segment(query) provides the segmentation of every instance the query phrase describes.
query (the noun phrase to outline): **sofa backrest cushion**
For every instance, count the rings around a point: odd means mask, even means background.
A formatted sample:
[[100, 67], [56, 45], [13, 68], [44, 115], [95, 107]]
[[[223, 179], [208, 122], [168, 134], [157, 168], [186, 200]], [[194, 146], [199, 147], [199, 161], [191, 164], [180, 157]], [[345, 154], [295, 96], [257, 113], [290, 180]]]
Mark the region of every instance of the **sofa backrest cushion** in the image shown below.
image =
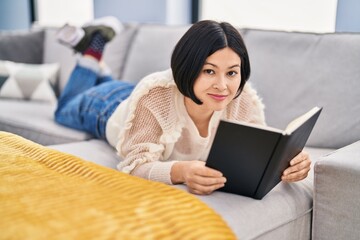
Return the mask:
[[140, 79], [149, 74], [156, 71], [161, 71], [170, 67], [170, 60], [173, 49], [178, 41], [189, 27], [190, 26], [170, 26], [150, 25], [143, 24], [138, 30], [132, 44], [126, 59], [126, 63], [121, 79], [123, 79], [132, 82], [138, 82]]
[[129, 24], [124, 24], [124, 28], [120, 34], [115, 37], [112, 41], [107, 44], [104, 50], [103, 58], [104, 62], [108, 65], [112, 72], [112, 76], [116, 79], [121, 80], [123, 75], [124, 69], [127, 63], [127, 57], [130, 51], [135, 37], [138, 30], [139, 24], [133, 23], [127, 23]]
[[5, 31], [0, 33], [0, 60], [5, 60], [22, 63], [38, 64], [42, 63], [43, 59], [43, 51], [44, 31], [37, 31], [27, 32], [29, 31], [9, 32]]
[[333, 148], [341, 147], [360, 139], [360, 34], [341, 33], [331, 34], [317, 34], [253, 30], [246, 30], [244, 36], [249, 52], [252, 70], [250, 80], [261, 95], [266, 106], [265, 111], [268, 125], [276, 127], [284, 128], [291, 119], [305, 112], [314, 106], [320, 106], [324, 108], [308, 142], [309, 146]]
[[74, 52], [69, 48], [61, 44], [57, 41], [56, 36], [57, 28], [46, 28], [45, 33], [44, 48], [44, 52], [43, 59], [44, 63], [59, 63], [61, 67], [59, 74], [59, 80], [56, 88], [58, 96], [60, 92], [64, 87], [69, 77], [71, 72], [75, 66], [76, 62], [76, 58]]

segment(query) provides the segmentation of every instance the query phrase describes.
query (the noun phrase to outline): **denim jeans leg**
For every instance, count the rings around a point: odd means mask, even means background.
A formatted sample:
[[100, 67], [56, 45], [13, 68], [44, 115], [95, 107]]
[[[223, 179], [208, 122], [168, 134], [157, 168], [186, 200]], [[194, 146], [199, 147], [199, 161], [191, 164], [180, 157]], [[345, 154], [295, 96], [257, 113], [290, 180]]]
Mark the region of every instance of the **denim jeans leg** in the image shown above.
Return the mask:
[[55, 112], [55, 121], [63, 125], [80, 130], [84, 130], [82, 126], [82, 122], [79, 117], [84, 99], [83, 93], [95, 86], [98, 78], [97, 72], [89, 68], [82, 66], [78, 64], [74, 69], [58, 101], [57, 108]]
[[65, 105], [69, 100], [73, 98], [79, 94], [84, 92], [92, 87], [96, 85], [98, 77], [97, 73], [94, 71], [88, 68], [80, 66], [81, 65], [76, 65], [72, 73], [71, 74], [69, 79], [58, 101], [58, 109]]
[[84, 125], [85, 131], [91, 132], [97, 137], [102, 139], [106, 139], [106, 125], [108, 120], [120, 103], [129, 97], [134, 88], [134, 85], [121, 81], [112, 80], [102, 84], [94, 88], [88, 92], [88, 96], [92, 99], [91, 103], [83, 110]]
[[79, 94], [66, 103], [66, 105], [59, 111], [57, 111], [56, 117], [56, 121], [61, 124], [66, 126], [87, 132], [100, 139], [106, 139], [106, 124], [108, 119], [122, 101], [126, 99], [131, 93], [134, 87], [133, 85], [119, 81], [113, 80], [109, 81], [93, 87], [80, 94]]
[[106, 76], [101, 76], [98, 78], [98, 82], [96, 83], [100, 84], [108, 82], [113, 80], [114, 79], [110, 76], [108, 75], [104, 75]]
[[74, 69], [65, 88], [62, 93], [58, 101], [58, 105], [55, 114], [55, 121], [63, 125], [76, 129], [88, 132], [98, 138], [106, 139], [105, 132], [107, 120], [120, 103], [129, 96], [135, 85], [115, 80], [109, 74], [103, 75], [98, 62], [92, 59], [86, 58], [80, 58], [77, 65]]

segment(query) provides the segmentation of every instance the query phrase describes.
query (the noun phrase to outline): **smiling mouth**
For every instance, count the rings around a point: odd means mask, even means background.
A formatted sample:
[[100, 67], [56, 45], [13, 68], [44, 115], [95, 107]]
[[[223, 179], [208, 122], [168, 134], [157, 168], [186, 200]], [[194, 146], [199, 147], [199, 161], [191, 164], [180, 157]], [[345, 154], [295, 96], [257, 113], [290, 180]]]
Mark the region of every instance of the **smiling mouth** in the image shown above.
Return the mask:
[[226, 99], [227, 97], [227, 95], [212, 94], [208, 94], [210, 97], [218, 101], [221, 101]]

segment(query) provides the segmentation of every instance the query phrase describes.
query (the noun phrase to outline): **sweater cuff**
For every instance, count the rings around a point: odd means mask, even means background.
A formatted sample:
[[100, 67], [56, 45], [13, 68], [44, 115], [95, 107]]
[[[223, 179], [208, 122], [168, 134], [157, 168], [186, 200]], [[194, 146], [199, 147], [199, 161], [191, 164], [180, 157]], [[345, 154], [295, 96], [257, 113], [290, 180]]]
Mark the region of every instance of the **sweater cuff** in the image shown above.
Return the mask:
[[158, 162], [154, 163], [154, 164], [150, 170], [148, 177], [150, 181], [151, 180], [161, 182], [171, 185], [173, 185], [172, 180], [171, 182], [171, 177], [170, 172], [171, 174], [171, 169], [173, 165], [176, 161], [171, 161], [169, 162]]

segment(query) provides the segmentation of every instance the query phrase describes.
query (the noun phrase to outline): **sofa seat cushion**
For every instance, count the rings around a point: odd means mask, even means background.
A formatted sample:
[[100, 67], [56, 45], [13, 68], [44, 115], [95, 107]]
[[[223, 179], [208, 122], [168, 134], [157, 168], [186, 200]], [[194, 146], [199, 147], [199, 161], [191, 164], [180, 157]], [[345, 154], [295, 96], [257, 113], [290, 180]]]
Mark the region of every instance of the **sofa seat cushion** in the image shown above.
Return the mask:
[[119, 163], [120, 159], [117, 155], [115, 149], [106, 142], [102, 140], [94, 139], [89, 139], [91, 140], [63, 144], [55, 145], [49, 145], [48, 147], [64, 152], [69, 153], [84, 159], [91, 162], [104, 166], [114, 169], [116, 169], [116, 165]]
[[[313, 202], [313, 170], [305, 180], [294, 183], [280, 183], [261, 200], [257, 200], [228, 193], [216, 192], [208, 196], [197, 196], [224, 217], [237, 236], [241, 239], [310, 239], [311, 231], [309, 224], [311, 225]], [[310, 155], [314, 165], [320, 157], [326, 155], [334, 149], [309, 148], [305, 149]], [[181, 184], [178, 187], [185, 189]]]
[[59, 144], [63, 143], [81, 141], [92, 138], [89, 134], [62, 126], [58, 124], [54, 121], [53, 114], [55, 108], [55, 104], [37, 101], [30, 101], [3, 99], [0, 102], [0, 130], [15, 133], [19, 135], [43, 145]]
[[[261, 200], [255, 200], [250, 198], [232, 194], [220, 192], [216, 192], [208, 196], [198, 196], [201, 200], [207, 204], [220, 214], [240, 239], [309, 239], [311, 235], [311, 226], [313, 183], [313, 174], [310, 174], [307, 179], [300, 182], [290, 184], [284, 183], [279, 184], [267, 195]], [[120, 160], [115, 151], [110, 145], [103, 141], [94, 139], [88, 141], [58, 145], [53, 145], [49, 147], [78, 156], [86, 160], [108, 167], [115, 169]], [[331, 151], [330, 149], [306, 148], [314, 162], [321, 156]], [[175, 187], [186, 190], [185, 185], [175, 185]]]

